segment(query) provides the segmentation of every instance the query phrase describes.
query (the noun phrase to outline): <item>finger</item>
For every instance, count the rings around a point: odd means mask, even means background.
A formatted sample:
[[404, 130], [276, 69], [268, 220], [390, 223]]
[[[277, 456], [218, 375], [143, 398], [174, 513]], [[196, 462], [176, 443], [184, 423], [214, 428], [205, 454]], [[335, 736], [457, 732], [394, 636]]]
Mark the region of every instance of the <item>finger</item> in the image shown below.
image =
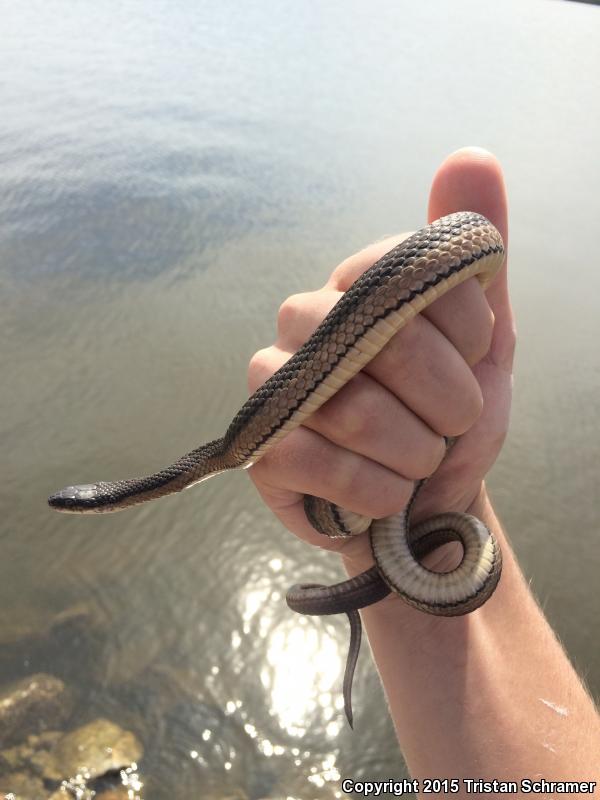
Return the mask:
[[[487, 151], [477, 148], [464, 148], [450, 155], [438, 169], [432, 183], [429, 205], [429, 219], [431, 220], [458, 210], [472, 210], [483, 214], [498, 228], [507, 247], [508, 237], [507, 206], [506, 192], [501, 167], [496, 158]], [[486, 294], [495, 318], [494, 332], [490, 346], [489, 358], [505, 370], [510, 370], [513, 361], [515, 336], [514, 323], [508, 292], [506, 263]]]
[[506, 191], [500, 164], [492, 154], [481, 148], [469, 147], [460, 149], [447, 157], [437, 170], [432, 183], [429, 201], [428, 219], [431, 221], [443, 216], [459, 211], [473, 211], [483, 214], [498, 228], [506, 245], [508, 238], [507, 209]]
[[344, 292], [371, 266], [384, 255], [411, 235], [410, 231], [401, 234], [384, 238], [367, 246], [360, 251], [347, 258], [338, 265], [332, 273], [325, 287]]
[[292, 532], [307, 543], [329, 550], [338, 551], [344, 549], [344, 545], [352, 539], [359, 539], [361, 543], [361, 549], [364, 548], [364, 537], [359, 535], [350, 539], [334, 539], [321, 534], [312, 527], [307, 518], [304, 508], [304, 496], [297, 492], [264, 485], [261, 481], [254, 478], [250, 469], [250, 475], [262, 499], [278, 518], [286, 529]]
[[257, 490], [265, 503], [279, 519], [285, 528], [294, 533], [300, 538], [308, 543], [330, 551], [343, 552], [345, 557], [360, 556], [367, 569], [373, 562], [368, 545], [368, 532], [351, 537], [341, 538], [331, 538], [316, 531], [307, 519], [304, 507], [304, 496], [296, 492], [266, 485], [258, 480], [254, 480]]
[[[428, 318], [453, 346], [471, 367], [475, 364], [489, 351], [494, 322], [494, 318], [484, 293], [476, 280], [470, 280], [448, 293], [441, 302], [437, 302], [426, 308], [420, 316]], [[285, 350], [295, 351], [306, 341], [341, 297], [343, 292], [337, 289], [323, 289], [318, 291], [295, 294], [287, 298], [281, 306], [278, 315], [278, 331], [277, 346]], [[349, 274], [338, 272], [339, 285], [345, 285], [359, 266], [365, 266], [361, 256], [361, 260], [349, 264]], [[362, 251], [368, 255], [367, 261], [374, 263], [377, 259], [378, 247]]]
[[471, 368], [480, 361], [489, 351], [492, 339], [494, 324], [494, 315], [479, 282], [475, 279], [470, 279], [453, 289], [436, 302], [427, 307], [422, 314], [456, 349]]
[[[430, 320], [456, 348], [470, 366], [479, 362], [488, 352], [491, 344], [494, 321], [494, 315], [479, 282], [474, 278], [458, 286], [438, 301], [429, 306], [420, 315]], [[341, 293], [347, 291], [354, 281], [386, 253], [410, 235], [405, 233], [398, 236], [390, 237], [370, 245], [342, 262], [334, 271], [326, 287], [332, 291]], [[294, 296], [288, 300], [292, 307], [299, 296]], [[289, 320], [290, 316], [284, 315], [284, 319]]]
[[[468, 364], [478, 361], [488, 350], [492, 323], [488, 305], [481, 290], [474, 283], [472, 290], [475, 310], [471, 316], [450, 302], [441, 330], [421, 315], [400, 330], [363, 371], [392, 393], [440, 436], [457, 436], [465, 432], [480, 415], [482, 404], [481, 391]], [[277, 346], [280, 351], [291, 354], [309, 337], [324, 315], [340, 296], [339, 292], [323, 290], [319, 292], [295, 295], [284, 304], [280, 313], [280, 328]], [[466, 351], [462, 355], [451, 339], [456, 340]], [[340, 400], [349, 399], [348, 392], [343, 390], [339, 394]], [[480, 329], [473, 328], [479, 319]]]
[[[407, 479], [416, 480], [432, 474], [444, 457], [445, 451], [442, 435], [435, 432], [383, 385], [362, 371], [304, 422], [304, 426], [320, 434], [339, 446], [377, 462]], [[250, 370], [250, 389], [261, 384], [288, 359], [291, 353], [272, 347], [258, 352], [252, 360]]]
[[412, 491], [413, 483], [376, 462], [338, 446], [317, 433], [302, 427], [293, 431], [250, 469], [251, 478], [263, 489], [273, 488], [279, 491], [286, 490], [321, 497], [347, 510], [372, 518], [380, 518], [399, 512], [406, 504]]

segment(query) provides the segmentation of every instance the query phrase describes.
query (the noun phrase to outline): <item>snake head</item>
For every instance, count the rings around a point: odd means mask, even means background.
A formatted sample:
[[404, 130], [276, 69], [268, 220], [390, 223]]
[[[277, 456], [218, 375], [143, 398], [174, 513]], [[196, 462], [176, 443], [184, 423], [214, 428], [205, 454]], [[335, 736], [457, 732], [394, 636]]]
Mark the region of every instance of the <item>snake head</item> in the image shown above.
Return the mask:
[[100, 488], [100, 484], [88, 484], [67, 487], [55, 493], [48, 498], [48, 503], [50, 507], [57, 511], [65, 513], [96, 513], [104, 509], [98, 507], [98, 497]]

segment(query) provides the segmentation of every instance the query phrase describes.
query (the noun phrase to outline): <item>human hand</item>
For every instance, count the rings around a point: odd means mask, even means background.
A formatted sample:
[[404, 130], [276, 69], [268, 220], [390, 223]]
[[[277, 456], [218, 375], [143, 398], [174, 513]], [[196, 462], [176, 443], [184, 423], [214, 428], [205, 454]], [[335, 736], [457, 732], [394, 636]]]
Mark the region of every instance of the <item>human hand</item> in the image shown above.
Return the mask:
[[[377, 357], [299, 428], [291, 433], [249, 471], [262, 497], [287, 528], [311, 543], [342, 551], [352, 572], [364, 569], [373, 562], [365, 535], [346, 540], [330, 540], [313, 530], [304, 513], [303, 494], [312, 494], [368, 517], [381, 518], [403, 510], [410, 496], [415, 480], [436, 473], [420, 495], [414, 514], [418, 518], [445, 511], [466, 511], [481, 493], [483, 480], [498, 455], [507, 430], [511, 390], [511, 370], [515, 337], [504, 266], [485, 295], [476, 279], [467, 280], [425, 310], [394, 336]], [[276, 344], [256, 353], [249, 366], [249, 389], [254, 391], [299, 348], [341, 296], [366, 269], [405, 237], [400, 235], [371, 245], [338, 265], [322, 289], [289, 297], [280, 308]], [[500, 166], [493, 156], [481, 150], [465, 149], [451, 155], [438, 169], [430, 192], [429, 221], [454, 211], [467, 210], [481, 212], [498, 227], [506, 243], [507, 223], [506, 201]], [[444, 437], [462, 436], [460, 441], [445, 460]]]

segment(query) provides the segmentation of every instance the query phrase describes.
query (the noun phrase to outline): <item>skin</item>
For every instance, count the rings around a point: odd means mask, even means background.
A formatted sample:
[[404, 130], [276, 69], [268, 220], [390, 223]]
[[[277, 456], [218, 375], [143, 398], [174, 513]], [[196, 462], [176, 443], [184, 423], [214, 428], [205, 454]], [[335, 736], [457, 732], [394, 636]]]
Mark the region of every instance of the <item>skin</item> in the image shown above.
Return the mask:
[[[600, 724], [597, 712], [531, 594], [489, 500], [483, 480], [499, 454], [508, 429], [516, 335], [505, 265], [486, 294], [474, 278], [452, 290], [406, 326], [358, 376], [249, 471], [262, 498], [287, 528], [307, 542], [339, 552], [350, 576], [373, 565], [366, 535], [348, 541], [326, 540], [307, 523], [302, 504], [303, 493], [313, 494], [375, 519], [403, 510], [416, 479], [435, 473], [419, 498], [413, 517], [417, 521], [443, 511], [466, 511], [480, 517], [498, 537], [503, 553], [503, 575], [494, 596], [479, 610], [465, 617], [448, 619], [429, 616], [412, 609], [394, 595], [361, 612], [406, 762], [412, 777], [460, 777], [512, 780], [541, 776], [549, 780], [597, 780], [600, 794]], [[378, 241], [339, 264], [320, 290], [291, 296], [280, 308], [276, 343], [256, 353], [249, 366], [249, 390], [254, 391], [308, 338], [328, 311], [363, 271], [405, 236]], [[440, 166], [431, 185], [428, 221], [458, 210], [476, 210], [490, 219], [508, 242], [506, 193], [499, 162], [488, 152], [470, 147], [453, 153]], [[452, 543], [429, 555], [428, 565], [437, 570], [455, 566], [461, 551]], [[462, 436], [445, 460], [443, 436]]]

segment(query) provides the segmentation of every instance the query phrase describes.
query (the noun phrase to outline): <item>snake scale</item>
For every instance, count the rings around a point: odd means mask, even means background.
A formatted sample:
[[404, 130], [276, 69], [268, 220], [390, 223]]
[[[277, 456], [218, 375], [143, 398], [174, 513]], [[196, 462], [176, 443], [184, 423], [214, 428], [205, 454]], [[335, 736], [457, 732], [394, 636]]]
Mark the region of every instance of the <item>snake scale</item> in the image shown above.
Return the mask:
[[[467, 211], [450, 214], [417, 231], [383, 256], [356, 280], [302, 347], [249, 398], [232, 421], [224, 436], [201, 446], [187, 454], [168, 467], [146, 477], [66, 487], [49, 498], [50, 507], [62, 512], [95, 513], [116, 511], [180, 491], [226, 470], [251, 467], [285, 436], [300, 425], [359, 372], [411, 318], [455, 286], [475, 275], [485, 289], [504, 262], [504, 246], [499, 232], [484, 216]], [[361, 637], [359, 609], [378, 601], [394, 591], [412, 606], [429, 613], [446, 616], [466, 614], [481, 606], [493, 593], [501, 573], [501, 554], [496, 540], [484, 524], [470, 515], [455, 513], [442, 514], [411, 528], [410, 511], [425, 480], [416, 482], [409, 503], [403, 512], [380, 520], [370, 520], [318, 498], [305, 496], [304, 508], [313, 528], [328, 536], [350, 536], [368, 530], [375, 564], [362, 574], [330, 587], [311, 584], [294, 585], [285, 597], [291, 609], [307, 614], [346, 613], [350, 620], [351, 638], [344, 680], [345, 715], [352, 726], [351, 685]], [[421, 557], [451, 539], [461, 541], [464, 553], [461, 563], [449, 573], [434, 573], [420, 564]]]

